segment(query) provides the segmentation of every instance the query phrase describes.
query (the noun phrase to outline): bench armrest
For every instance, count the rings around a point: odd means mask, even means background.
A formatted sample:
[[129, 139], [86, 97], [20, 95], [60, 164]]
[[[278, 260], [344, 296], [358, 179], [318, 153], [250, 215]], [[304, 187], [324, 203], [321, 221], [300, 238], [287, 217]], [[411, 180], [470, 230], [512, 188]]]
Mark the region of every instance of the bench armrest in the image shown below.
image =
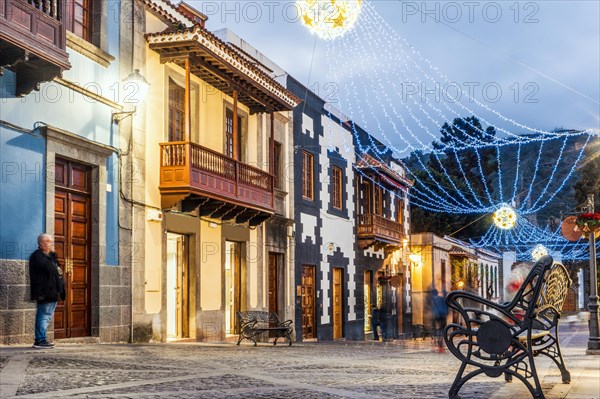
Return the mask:
[[[510, 324], [521, 326], [522, 322], [517, 315], [513, 312], [514, 306], [513, 302], [501, 304], [496, 303], [471, 293], [463, 291], [451, 291], [446, 298], [446, 302], [449, 307], [457, 311], [462, 315], [464, 320], [468, 325], [472, 318], [468, 316], [467, 312], [471, 312], [478, 316], [481, 315], [486, 315], [492, 318], [498, 318], [502, 319]], [[478, 304], [483, 305], [497, 313], [495, 314], [491, 313], [490, 310], [486, 310], [462, 304], [460, 302], [461, 299], [469, 301], [474, 305]]]
[[243, 321], [240, 326], [240, 330], [243, 330], [247, 328], [254, 329], [258, 322], [259, 321], [255, 319], [251, 319], [253, 320]]
[[293, 322], [293, 320], [287, 320], [282, 322], [277, 326], [282, 327], [286, 327], [286, 328], [291, 326]]

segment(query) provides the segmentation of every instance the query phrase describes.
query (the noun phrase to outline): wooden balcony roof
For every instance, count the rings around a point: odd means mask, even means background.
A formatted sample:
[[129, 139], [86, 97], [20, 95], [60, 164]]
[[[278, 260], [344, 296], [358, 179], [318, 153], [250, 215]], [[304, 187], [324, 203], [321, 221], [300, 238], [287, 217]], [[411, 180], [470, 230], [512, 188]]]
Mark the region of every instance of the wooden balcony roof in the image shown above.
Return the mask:
[[253, 64], [247, 57], [232, 46], [222, 41], [203, 27], [197, 25], [193, 27], [171, 32], [165, 32], [145, 35], [150, 48], [159, 54], [162, 62], [172, 62], [184, 67], [185, 60], [189, 58], [192, 73], [219, 90], [233, 97], [233, 91], [238, 91], [238, 100], [250, 108], [250, 113], [284, 111], [292, 109], [302, 101], [271, 77], [258, 66]]
[[361, 172], [367, 175], [378, 174], [381, 178], [382, 182], [394, 188], [402, 189], [406, 190], [414, 185], [412, 181], [402, 176], [385, 163], [376, 159], [368, 154], [361, 154], [355, 165], [355, 168], [361, 170]]

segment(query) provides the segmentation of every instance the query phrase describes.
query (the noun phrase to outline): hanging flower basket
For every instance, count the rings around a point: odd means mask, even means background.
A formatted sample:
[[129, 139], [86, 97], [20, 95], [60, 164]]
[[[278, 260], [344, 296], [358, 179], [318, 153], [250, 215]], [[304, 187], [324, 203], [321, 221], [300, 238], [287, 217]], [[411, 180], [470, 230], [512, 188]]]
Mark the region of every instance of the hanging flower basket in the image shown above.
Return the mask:
[[578, 216], [576, 220], [576, 224], [583, 232], [588, 233], [594, 233], [600, 229], [600, 214], [593, 212], [585, 213]]

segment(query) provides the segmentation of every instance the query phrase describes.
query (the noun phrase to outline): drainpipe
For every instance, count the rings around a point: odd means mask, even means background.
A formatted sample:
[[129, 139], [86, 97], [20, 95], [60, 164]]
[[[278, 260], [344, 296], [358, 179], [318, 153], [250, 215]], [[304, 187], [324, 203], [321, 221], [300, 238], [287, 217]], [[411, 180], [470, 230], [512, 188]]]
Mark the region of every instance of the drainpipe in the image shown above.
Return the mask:
[[[134, 260], [133, 258], [135, 241], [134, 238], [134, 209], [135, 205], [131, 202], [131, 241], [130, 246], [131, 250], [130, 263], [130, 297], [131, 295], [130, 304], [130, 343], [133, 343], [134, 337], [134, 319], [133, 315], [134, 311]], [[131, 71], [134, 71], [135, 35], [135, 0], [131, 0], [131, 46], [132, 44], [131, 53]], [[133, 127], [134, 119], [132, 116], [130, 129], [131, 129], [128, 147], [130, 166], [130, 197], [133, 201], [133, 164], [131, 160], [133, 156]]]

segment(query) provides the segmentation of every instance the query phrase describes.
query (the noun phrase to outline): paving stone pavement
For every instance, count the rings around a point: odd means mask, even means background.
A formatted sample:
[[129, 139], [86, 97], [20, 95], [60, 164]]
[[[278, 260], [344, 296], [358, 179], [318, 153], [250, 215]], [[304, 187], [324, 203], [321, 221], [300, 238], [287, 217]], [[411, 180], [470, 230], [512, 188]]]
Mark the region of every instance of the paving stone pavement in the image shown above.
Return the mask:
[[[0, 348], [0, 397], [37, 398], [71, 397], [76, 398], [273, 398], [371, 398], [383, 396], [401, 398], [445, 398], [459, 364], [451, 354], [434, 352], [431, 341], [412, 341], [369, 342], [296, 343], [292, 346], [274, 346], [264, 343], [255, 348], [249, 345], [184, 343], [132, 345], [87, 344], [83, 345], [58, 343], [56, 349], [44, 350], [12, 346]], [[567, 329], [563, 337], [567, 366], [571, 369], [574, 383], [570, 385], [561, 384], [558, 369], [541, 358], [539, 368], [547, 398], [600, 398], [600, 380], [597, 373], [600, 356], [585, 356], [586, 330], [583, 325]], [[461, 391], [462, 398], [513, 399], [531, 397], [519, 381], [508, 385], [501, 379], [478, 377], [466, 384]], [[598, 395], [589, 389], [590, 382], [598, 384]]]

